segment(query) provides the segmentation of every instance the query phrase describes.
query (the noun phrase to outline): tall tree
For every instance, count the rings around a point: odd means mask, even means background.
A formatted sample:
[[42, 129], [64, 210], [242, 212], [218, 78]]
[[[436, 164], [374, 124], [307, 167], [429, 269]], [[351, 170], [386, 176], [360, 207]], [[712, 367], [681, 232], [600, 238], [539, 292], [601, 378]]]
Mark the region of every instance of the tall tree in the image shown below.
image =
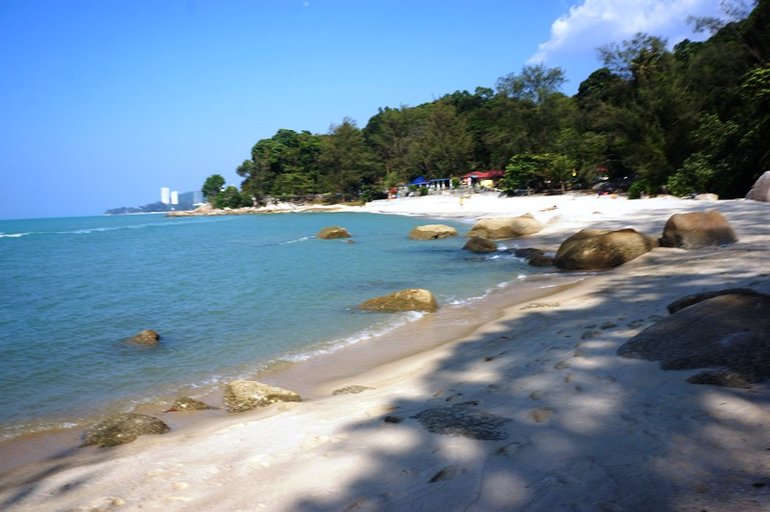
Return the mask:
[[328, 191], [338, 196], [341, 200], [345, 201], [359, 194], [363, 186], [371, 182], [373, 178], [371, 173], [373, 156], [365, 141], [363, 134], [357, 127], [355, 121], [345, 117], [341, 124], [332, 126], [328, 135], [323, 140], [322, 150], [319, 156], [324, 187]]

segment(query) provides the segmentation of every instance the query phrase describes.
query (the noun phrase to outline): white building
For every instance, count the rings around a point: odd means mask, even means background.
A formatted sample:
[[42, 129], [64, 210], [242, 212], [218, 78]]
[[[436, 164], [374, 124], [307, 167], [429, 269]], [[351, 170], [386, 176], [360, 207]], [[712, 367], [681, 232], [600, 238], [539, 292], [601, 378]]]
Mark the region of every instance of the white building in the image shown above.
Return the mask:
[[171, 195], [170, 188], [168, 187], [161, 187], [160, 191], [161, 195], [161, 202], [164, 204], [169, 204], [171, 201]]

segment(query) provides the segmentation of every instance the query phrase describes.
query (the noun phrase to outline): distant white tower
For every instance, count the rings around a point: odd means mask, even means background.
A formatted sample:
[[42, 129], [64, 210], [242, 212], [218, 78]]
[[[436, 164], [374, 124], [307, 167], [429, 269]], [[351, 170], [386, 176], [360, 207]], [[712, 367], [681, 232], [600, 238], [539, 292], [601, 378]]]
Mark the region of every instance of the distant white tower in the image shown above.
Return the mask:
[[178, 205], [179, 203], [179, 197], [178, 199], [179, 193], [175, 190], [170, 192], [170, 201], [172, 206]]
[[161, 202], [164, 204], [169, 204], [170, 202], [170, 191], [169, 187], [161, 187], [160, 192], [161, 190]]

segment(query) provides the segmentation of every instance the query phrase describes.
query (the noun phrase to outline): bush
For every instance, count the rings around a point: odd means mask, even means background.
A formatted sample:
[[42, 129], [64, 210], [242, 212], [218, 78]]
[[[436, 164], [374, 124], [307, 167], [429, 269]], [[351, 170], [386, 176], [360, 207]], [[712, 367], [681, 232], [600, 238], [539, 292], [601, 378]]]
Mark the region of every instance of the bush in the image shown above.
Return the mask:
[[360, 199], [365, 202], [368, 202], [376, 200], [387, 199], [388, 195], [386, 191], [374, 186], [367, 186], [362, 189], [362, 191], [360, 195]]

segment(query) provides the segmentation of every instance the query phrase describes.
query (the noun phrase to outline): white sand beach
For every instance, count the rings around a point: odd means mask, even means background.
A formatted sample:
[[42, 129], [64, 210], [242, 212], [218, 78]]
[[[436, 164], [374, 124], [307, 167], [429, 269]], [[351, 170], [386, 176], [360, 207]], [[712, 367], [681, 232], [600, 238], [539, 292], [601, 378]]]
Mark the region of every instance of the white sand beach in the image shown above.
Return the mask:
[[[507, 297], [489, 321], [469, 332], [457, 329], [453, 337], [419, 353], [377, 351], [382, 363], [366, 365], [366, 349], [338, 355], [337, 373], [327, 371], [303, 402], [275, 404], [262, 410], [197, 421], [164, 435], [143, 436], [129, 444], [113, 448], [72, 448], [51, 459], [20, 467], [0, 475], [0, 510], [25, 511], [432, 511], [770, 511], [770, 386], [761, 383], [745, 389], [689, 384], [686, 379], [699, 371], [663, 371], [657, 362], [621, 358], [615, 353], [620, 345], [668, 314], [666, 305], [690, 293], [740, 287], [770, 294], [770, 204], [745, 200], [701, 201], [660, 198], [638, 200], [580, 195], [509, 198], [478, 194], [471, 197], [435, 196], [378, 201], [361, 208], [368, 212], [471, 219], [530, 213], [547, 225], [544, 230], [519, 241], [524, 246], [555, 250], [561, 241], [582, 228], [618, 229], [628, 227], [658, 237], [671, 214], [716, 209], [729, 221], [739, 239], [734, 245], [697, 249], [658, 248], [613, 270], [581, 274], [579, 283], [535, 299]], [[441, 329], [428, 314], [408, 335], [429, 338]], [[469, 437], [455, 427], [458, 421], [477, 434]], [[354, 393], [332, 393], [349, 386]]]

